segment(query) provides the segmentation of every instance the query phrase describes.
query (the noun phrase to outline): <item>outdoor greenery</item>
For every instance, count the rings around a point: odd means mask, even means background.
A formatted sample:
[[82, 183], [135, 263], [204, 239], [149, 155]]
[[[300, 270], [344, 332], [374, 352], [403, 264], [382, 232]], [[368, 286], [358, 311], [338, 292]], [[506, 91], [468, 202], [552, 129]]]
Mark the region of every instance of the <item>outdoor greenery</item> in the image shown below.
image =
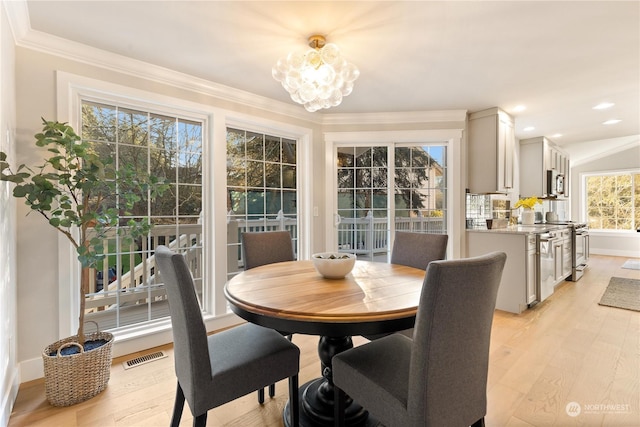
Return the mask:
[[[397, 216], [403, 210], [417, 214], [429, 209], [424, 216], [442, 216], [442, 210], [444, 206], [443, 194], [444, 184], [442, 166], [421, 147], [400, 147], [395, 149], [394, 178], [394, 191]], [[387, 180], [387, 147], [374, 147], [352, 152], [338, 151], [338, 185], [339, 197], [353, 199], [348, 202], [349, 208], [364, 211], [372, 209], [375, 217], [376, 209], [380, 209], [382, 215], [387, 216], [387, 207], [386, 203], [389, 186]], [[434, 196], [436, 210], [427, 205], [428, 194]], [[440, 178], [436, 182], [432, 182], [435, 178]]]
[[275, 217], [281, 209], [285, 215], [297, 215], [297, 208], [295, 203], [296, 197], [297, 176], [296, 141], [275, 136], [229, 128], [227, 134], [227, 209], [232, 211], [236, 214], [245, 214], [250, 218], [261, 218], [267, 215]]
[[152, 216], [153, 224], [175, 224], [175, 218], [180, 215], [183, 222], [189, 215], [192, 223], [196, 222], [202, 209], [202, 124], [187, 120], [102, 104], [84, 102], [82, 108], [82, 136], [101, 158], [112, 157], [115, 161], [108, 172], [112, 174], [118, 165], [126, 164], [138, 171], [143, 171], [163, 179], [169, 184], [166, 191], [151, 202], [150, 208], [142, 202], [134, 205], [131, 212], [133, 216]]
[[593, 229], [614, 230], [635, 230], [640, 228], [640, 174], [626, 173], [597, 175], [586, 177], [587, 203], [587, 217], [589, 227]]
[[121, 162], [116, 170], [113, 157], [96, 151], [91, 142], [83, 140], [69, 124], [43, 120], [43, 131], [35, 135], [36, 146], [47, 150], [43, 164], [31, 167], [22, 164], [14, 172], [10, 167], [6, 153], [0, 151], [0, 180], [14, 182], [13, 196], [23, 199], [32, 212], [36, 212], [45, 218], [51, 226], [67, 237], [77, 251], [78, 259], [82, 267], [78, 340], [82, 344], [84, 340], [84, 311], [85, 296], [89, 290], [89, 269], [94, 268], [108, 254], [103, 241], [114, 229], [123, 242], [130, 242], [148, 234], [152, 226], [146, 217], [136, 217], [133, 212], [136, 206], [163, 193], [166, 187], [162, 179], [137, 169], [135, 163]]

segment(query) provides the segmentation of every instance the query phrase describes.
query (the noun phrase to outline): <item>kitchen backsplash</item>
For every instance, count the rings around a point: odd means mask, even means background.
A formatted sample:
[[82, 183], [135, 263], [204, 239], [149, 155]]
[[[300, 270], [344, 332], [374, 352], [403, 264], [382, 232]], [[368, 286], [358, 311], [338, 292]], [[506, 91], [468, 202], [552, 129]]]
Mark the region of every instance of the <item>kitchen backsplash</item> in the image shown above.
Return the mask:
[[[486, 228], [486, 219], [499, 219], [503, 218], [508, 219], [513, 215], [520, 216], [520, 209], [511, 211], [511, 202], [505, 195], [487, 194], [474, 194], [466, 193], [466, 228], [470, 229], [475, 228]], [[569, 220], [567, 209], [568, 201], [564, 200], [543, 200], [543, 204], [535, 206], [534, 210], [536, 214], [536, 222], [544, 222], [546, 212], [555, 212], [559, 221]]]

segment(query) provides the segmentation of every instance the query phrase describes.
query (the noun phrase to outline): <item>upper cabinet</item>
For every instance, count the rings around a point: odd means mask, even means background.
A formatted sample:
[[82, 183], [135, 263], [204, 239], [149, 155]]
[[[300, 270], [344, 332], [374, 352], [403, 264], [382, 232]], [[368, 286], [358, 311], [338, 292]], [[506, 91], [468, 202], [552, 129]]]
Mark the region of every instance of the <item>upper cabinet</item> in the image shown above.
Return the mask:
[[498, 108], [493, 108], [473, 113], [469, 115], [468, 138], [468, 187], [470, 192], [475, 194], [488, 193], [507, 193], [512, 190], [514, 183], [514, 168], [515, 144], [514, 121], [508, 114]]
[[524, 197], [536, 196], [541, 197], [555, 197], [561, 199], [569, 197], [569, 186], [570, 162], [568, 154], [561, 149], [550, 140], [544, 137], [537, 137], [520, 141], [520, 195]]

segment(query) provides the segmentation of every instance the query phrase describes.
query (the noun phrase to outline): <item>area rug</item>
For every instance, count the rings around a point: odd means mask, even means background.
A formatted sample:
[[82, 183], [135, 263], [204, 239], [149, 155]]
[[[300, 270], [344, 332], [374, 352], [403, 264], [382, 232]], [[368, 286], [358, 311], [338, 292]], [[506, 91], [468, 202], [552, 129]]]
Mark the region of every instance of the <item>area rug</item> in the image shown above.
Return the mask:
[[640, 311], [640, 280], [616, 277], [612, 277], [599, 303], [600, 305], [613, 307], [636, 311]]
[[640, 260], [636, 260], [628, 259], [621, 267], [627, 269], [640, 270]]

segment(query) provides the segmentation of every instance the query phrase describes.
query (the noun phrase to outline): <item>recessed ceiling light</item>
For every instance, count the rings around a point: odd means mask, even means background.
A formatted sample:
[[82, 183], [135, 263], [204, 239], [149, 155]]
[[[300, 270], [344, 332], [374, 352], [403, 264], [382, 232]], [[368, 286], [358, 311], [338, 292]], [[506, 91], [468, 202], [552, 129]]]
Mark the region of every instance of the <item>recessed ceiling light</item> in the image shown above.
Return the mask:
[[608, 102], [607, 102], [603, 102], [593, 107], [593, 109], [598, 110], [602, 110], [610, 108], [616, 104]]
[[623, 120], [617, 119], [611, 119], [602, 123], [602, 124], [607, 125], [617, 124], [618, 123], [622, 121]]
[[519, 105], [513, 108], [513, 112], [521, 112], [525, 110], [526, 110], [526, 106], [522, 105]]
[[527, 126], [529, 127], [525, 127], [523, 130], [523, 131], [528, 132], [535, 130], [535, 127], [531, 126]]
[[552, 136], [552, 137], [557, 138], [559, 138], [563, 136], [561, 133], [557, 133], [553, 135]]

